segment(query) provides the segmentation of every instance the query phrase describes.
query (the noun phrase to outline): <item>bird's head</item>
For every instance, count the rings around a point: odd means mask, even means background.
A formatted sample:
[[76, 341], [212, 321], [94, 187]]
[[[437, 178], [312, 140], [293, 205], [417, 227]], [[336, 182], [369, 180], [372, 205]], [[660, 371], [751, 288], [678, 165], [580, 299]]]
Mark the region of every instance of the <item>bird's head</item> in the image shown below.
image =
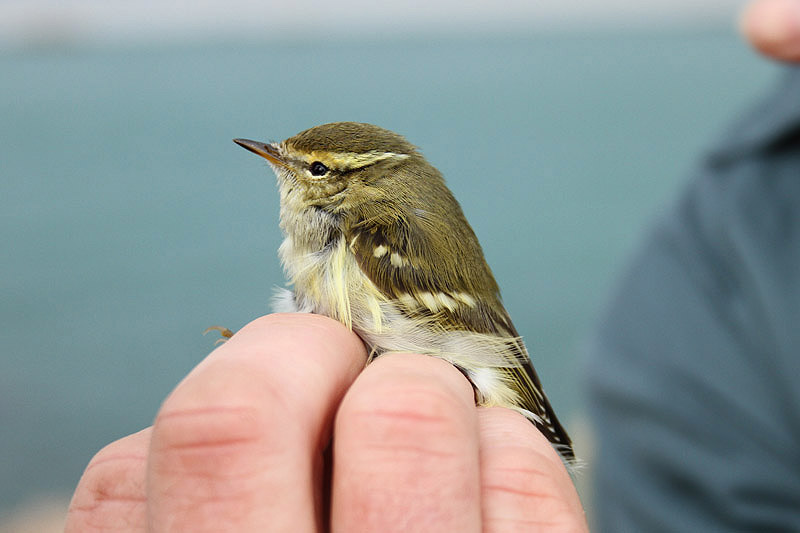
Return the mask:
[[392, 179], [402, 172], [412, 179], [420, 173], [412, 171], [415, 166], [427, 164], [415, 148], [400, 135], [385, 129], [369, 124], [350, 122], [338, 122], [313, 127], [279, 143], [267, 143], [243, 139], [233, 140], [239, 145], [267, 159], [278, 177], [282, 193], [282, 201], [298, 202], [305, 207], [316, 207], [332, 212], [342, 211], [367, 200], [378, 201], [384, 196], [398, 196], [397, 186], [403, 186], [403, 180]]

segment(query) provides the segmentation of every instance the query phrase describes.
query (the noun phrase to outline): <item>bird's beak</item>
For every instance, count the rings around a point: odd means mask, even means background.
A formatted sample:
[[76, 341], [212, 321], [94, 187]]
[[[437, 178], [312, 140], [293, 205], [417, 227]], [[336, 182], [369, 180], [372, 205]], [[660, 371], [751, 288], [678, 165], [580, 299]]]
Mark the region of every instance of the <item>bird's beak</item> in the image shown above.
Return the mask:
[[282, 159], [276, 147], [270, 144], [246, 139], [237, 139], [232, 140], [237, 144], [250, 151], [266, 159], [270, 162], [279, 166], [288, 167], [287, 163]]

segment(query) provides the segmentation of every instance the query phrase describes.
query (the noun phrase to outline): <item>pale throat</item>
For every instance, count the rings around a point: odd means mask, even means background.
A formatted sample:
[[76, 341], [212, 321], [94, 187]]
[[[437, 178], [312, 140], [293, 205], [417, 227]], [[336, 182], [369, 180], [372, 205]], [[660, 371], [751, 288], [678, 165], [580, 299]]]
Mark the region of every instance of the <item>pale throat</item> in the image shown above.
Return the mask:
[[[354, 310], [363, 308], [365, 302], [359, 301], [375, 290], [368, 290], [364, 285], [371, 285], [359, 267], [345, 240], [339, 217], [324, 210], [308, 206], [295, 189], [281, 187], [281, 225], [285, 238], [279, 249], [279, 255], [294, 293], [298, 310], [325, 314], [340, 321], [349, 327], [358, 326], [361, 320], [354, 317]], [[376, 301], [368, 306], [373, 324], [381, 323]], [[356, 315], [363, 314], [356, 310]]]

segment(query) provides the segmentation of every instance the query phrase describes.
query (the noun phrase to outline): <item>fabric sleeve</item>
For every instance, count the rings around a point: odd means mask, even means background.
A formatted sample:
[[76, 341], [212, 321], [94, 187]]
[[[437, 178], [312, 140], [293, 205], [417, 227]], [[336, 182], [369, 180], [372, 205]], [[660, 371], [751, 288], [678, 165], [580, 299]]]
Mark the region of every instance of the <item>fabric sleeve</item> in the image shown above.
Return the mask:
[[598, 532], [719, 531], [800, 531], [800, 210], [800, 128], [787, 129], [778, 142], [765, 142], [746, 152], [708, 159], [675, 206], [659, 220], [638, 252], [604, 315], [590, 349], [589, 405], [598, 445], [595, 459], [594, 508]]

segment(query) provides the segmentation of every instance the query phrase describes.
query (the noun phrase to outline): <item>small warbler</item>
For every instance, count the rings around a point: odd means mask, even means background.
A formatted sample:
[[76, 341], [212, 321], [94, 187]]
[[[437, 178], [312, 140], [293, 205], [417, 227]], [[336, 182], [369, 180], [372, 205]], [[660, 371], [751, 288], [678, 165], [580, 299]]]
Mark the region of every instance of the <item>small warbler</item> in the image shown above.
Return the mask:
[[525, 347], [501, 301], [499, 289], [475, 235], [439, 171], [429, 164], [417, 149], [398, 134], [370, 124], [343, 122], [313, 127], [277, 144], [235, 138], [234, 142], [266, 159], [276, 174], [280, 193], [280, 226], [286, 237], [278, 251], [293, 291], [283, 290], [276, 296], [275, 311], [325, 314], [345, 324], [363, 339], [373, 357], [388, 352], [414, 352], [439, 357], [454, 364], [472, 383], [478, 405], [508, 407], [523, 413], [546, 436], [567, 463], [575, 460], [570, 439], [546, 398]]

